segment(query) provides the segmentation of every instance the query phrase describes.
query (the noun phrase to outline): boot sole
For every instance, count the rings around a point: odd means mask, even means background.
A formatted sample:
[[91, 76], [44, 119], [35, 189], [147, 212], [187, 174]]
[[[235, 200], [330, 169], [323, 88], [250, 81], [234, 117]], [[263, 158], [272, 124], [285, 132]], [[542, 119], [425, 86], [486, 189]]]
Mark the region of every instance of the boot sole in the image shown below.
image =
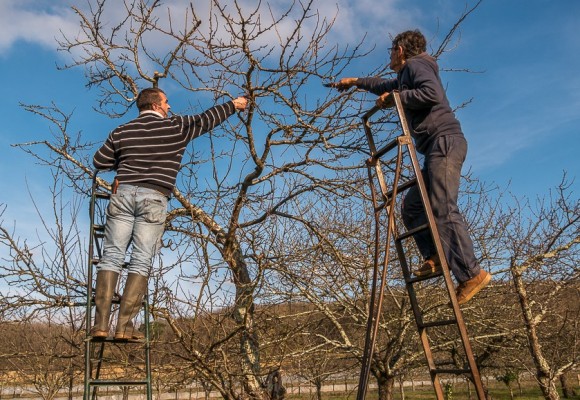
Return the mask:
[[105, 339], [108, 337], [108, 332], [104, 331], [96, 331], [90, 333], [90, 337], [91, 337], [96, 340], [100, 340]]
[[124, 336], [123, 336], [115, 336], [114, 339], [118, 341], [141, 341], [145, 339], [145, 337]]
[[442, 273], [442, 268], [440, 267], [427, 271], [425, 271], [417, 270], [412, 273], [417, 277], [421, 277], [439, 274]]

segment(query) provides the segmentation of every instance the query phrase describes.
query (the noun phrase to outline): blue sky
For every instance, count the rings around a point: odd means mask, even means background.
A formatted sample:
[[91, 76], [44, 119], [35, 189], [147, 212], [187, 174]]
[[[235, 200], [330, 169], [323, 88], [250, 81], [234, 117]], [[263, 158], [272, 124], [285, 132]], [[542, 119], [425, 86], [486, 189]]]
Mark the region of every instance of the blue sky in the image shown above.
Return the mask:
[[[560, 181], [564, 170], [570, 178], [576, 177], [573, 195], [578, 198], [580, 164], [577, 154], [580, 144], [580, 36], [576, 28], [580, 15], [580, 0], [484, 0], [480, 7], [462, 25], [461, 36], [456, 48], [441, 59], [440, 67], [465, 68], [482, 73], [442, 73], [451, 103], [456, 106], [473, 97], [472, 103], [457, 113], [469, 143], [469, 154], [464, 168], [483, 180], [505, 186], [511, 181], [510, 190], [517, 195], [533, 197], [544, 195]], [[57, 52], [56, 37], [59, 31], [74, 32], [77, 25], [68, 0], [40, 2], [29, 0], [1, 0], [0, 5], [0, 64], [4, 89], [0, 101], [4, 116], [0, 131], [1, 161], [0, 204], [8, 205], [1, 220], [10, 223], [16, 220], [17, 232], [29, 239], [38, 223], [28, 192], [45, 202], [50, 182], [49, 169], [38, 166], [32, 158], [10, 144], [51, 138], [51, 124], [24, 111], [19, 103], [49, 106], [52, 102], [67, 112], [73, 112], [72, 132], [80, 131], [96, 142], [104, 140], [108, 132], [121, 121], [108, 119], [92, 110], [98, 92], [84, 88], [84, 72], [80, 69], [58, 71], [56, 67], [68, 61], [65, 54]], [[378, 66], [387, 62], [388, 36], [410, 28], [419, 28], [437, 45], [467, 5], [455, 0], [412, 1], [386, 0], [320, 0], [320, 10], [333, 14], [339, 9], [339, 17], [332, 38], [345, 44], [359, 42], [367, 32], [367, 45], [378, 47], [368, 59], [346, 75], [365, 76], [369, 65]], [[173, 103], [173, 111], [183, 112], [187, 106]], [[290, 2], [273, 0], [274, 6]], [[183, 3], [183, 0], [173, 0], [166, 3]]]

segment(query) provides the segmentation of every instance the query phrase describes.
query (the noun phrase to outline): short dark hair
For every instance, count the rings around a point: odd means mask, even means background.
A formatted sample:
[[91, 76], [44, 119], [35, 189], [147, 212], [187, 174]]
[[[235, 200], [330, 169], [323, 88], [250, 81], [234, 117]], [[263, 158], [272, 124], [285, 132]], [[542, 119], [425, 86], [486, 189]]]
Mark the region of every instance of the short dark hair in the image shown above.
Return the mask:
[[410, 30], [399, 33], [393, 40], [392, 45], [393, 47], [402, 46], [403, 52], [405, 59], [418, 55], [426, 51], [426, 40], [423, 34], [418, 30]]
[[158, 88], [146, 88], [139, 93], [137, 97], [136, 104], [139, 111], [149, 110], [153, 110], [153, 104], [157, 104], [161, 102], [161, 93], [165, 94], [164, 91]]

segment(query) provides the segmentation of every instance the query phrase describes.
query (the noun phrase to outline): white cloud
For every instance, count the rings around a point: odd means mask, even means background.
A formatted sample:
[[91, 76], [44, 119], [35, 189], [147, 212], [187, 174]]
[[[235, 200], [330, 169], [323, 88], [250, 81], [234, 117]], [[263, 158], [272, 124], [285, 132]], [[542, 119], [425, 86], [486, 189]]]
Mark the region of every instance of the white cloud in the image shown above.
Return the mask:
[[[403, 29], [415, 26], [412, 22], [418, 20], [419, 12], [408, 5], [403, 8], [401, 0], [387, 0], [377, 4], [376, 0], [338, 0], [315, 2], [310, 16], [318, 11], [319, 17], [310, 18], [301, 30], [301, 35], [306, 39], [310, 37], [323, 19], [331, 21], [336, 18], [334, 26], [328, 37], [330, 44], [337, 43], [344, 46], [358, 44], [367, 33], [367, 47], [388, 45], [388, 34], [393, 34]], [[55, 0], [44, 3], [33, 0], [1, 0], [0, 5], [0, 53], [7, 51], [20, 40], [38, 44], [47, 48], [56, 50], [58, 46], [56, 40], [64, 36], [72, 38], [80, 34], [79, 17], [71, 8], [73, 4], [89, 15], [87, 2], [73, 2], [69, 0]], [[301, 4], [288, 0], [271, 0], [260, 4], [259, 16], [254, 16], [254, 20], [259, 17], [265, 27], [275, 18], [279, 18], [293, 5], [292, 13], [279, 24], [276, 29], [265, 32], [255, 44], [257, 49], [262, 45], [270, 47], [278, 42], [278, 34], [283, 41], [290, 36], [295, 28], [295, 20], [301, 15]], [[191, 14], [186, 14], [190, 4], [189, 0], [173, 0], [162, 4], [157, 11], [160, 24], [167, 27], [171, 16], [173, 28], [182, 29], [187, 17], [191, 25]], [[110, 2], [106, 3], [103, 27], [105, 31], [121, 21], [126, 12], [124, 2]], [[207, 32], [211, 23], [209, 14], [217, 15], [208, 1], [196, 2], [194, 8], [197, 15], [202, 21], [200, 32]], [[147, 37], [149, 49], [167, 49], [167, 39], [157, 35]], [[237, 0], [243, 14], [247, 17], [255, 11], [256, 3], [251, 0]], [[228, 41], [230, 35], [226, 32], [224, 24], [221, 20], [217, 34]], [[237, 10], [231, 2], [223, 2], [230, 14], [237, 14]], [[308, 46], [308, 40], [303, 40], [302, 46]]]
[[50, 6], [39, 7], [38, 1], [26, 0], [2, 0], [0, 3], [0, 53], [8, 50], [17, 42], [21, 40], [35, 43], [52, 49], [56, 48], [56, 38], [60, 37], [62, 32], [69, 34], [75, 34], [79, 29], [72, 10], [65, 4], [59, 1], [51, 2]]

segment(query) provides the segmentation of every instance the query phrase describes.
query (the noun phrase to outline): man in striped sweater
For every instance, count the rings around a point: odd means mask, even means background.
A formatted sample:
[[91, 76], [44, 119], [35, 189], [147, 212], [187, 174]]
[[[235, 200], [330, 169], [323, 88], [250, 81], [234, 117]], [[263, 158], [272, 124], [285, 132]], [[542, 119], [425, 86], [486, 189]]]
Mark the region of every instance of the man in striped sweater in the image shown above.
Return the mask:
[[241, 97], [211, 108], [201, 114], [192, 116], [167, 116], [170, 108], [165, 92], [157, 88], [148, 88], [140, 92], [137, 98], [138, 117], [112, 131], [105, 142], [94, 156], [93, 163], [98, 170], [116, 170], [116, 179], [118, 186], [112, 195], [108, 206], [103, 251], [103, 255], [97, 266], [97, 276], [95, 292], [95, 320], [91, 333], [92, 338], [103, 339], [108, 337], [112, 298], [128, 247], [132, 242], [132, 247], [127, 278], [121, 301], [115, 336], [117, 340], [142, 339], [144, 334], [134, 329], [132, 320], [140, 309], [152, 263], [164, 230], [168, 199], [171, 195], [186, 147], [190, 141], [219, 125], [238, 110], [243, 111], [247, 105], [247, 98]]

